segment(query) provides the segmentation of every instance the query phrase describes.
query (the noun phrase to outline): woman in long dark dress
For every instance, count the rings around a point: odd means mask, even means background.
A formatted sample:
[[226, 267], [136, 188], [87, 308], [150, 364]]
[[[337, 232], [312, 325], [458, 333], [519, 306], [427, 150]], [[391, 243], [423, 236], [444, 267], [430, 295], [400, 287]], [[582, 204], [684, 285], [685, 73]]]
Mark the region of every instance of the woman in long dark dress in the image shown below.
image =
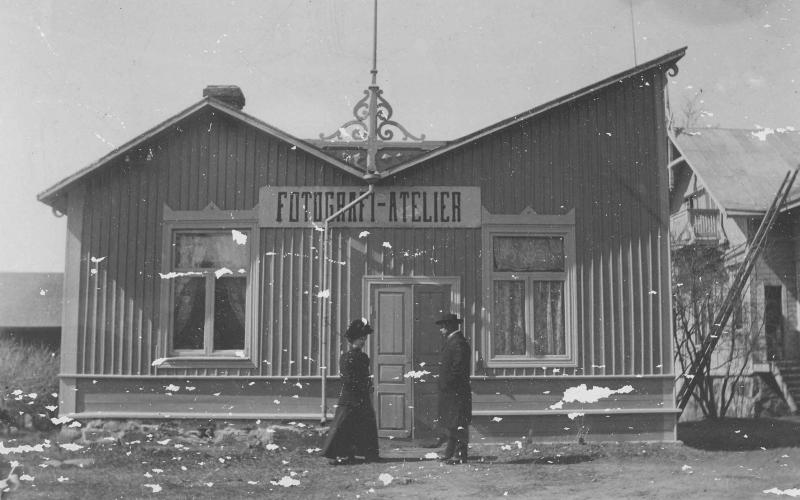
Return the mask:
[[329, 458], [331, 465], [353, 463], [356, 456], [363, 456], [366, 461], [379, 461], [376, 416], [372, 405], [371, 396], [373, 386], [370, 374], [370, 359], [362, 350], [367, 337], [373, 330], [370, 325], [361, 320], [353, 320], [344, 334], [350, 345], [350, 349], [340, 357], [340, 370], [342, 387], [335, 414], [323, 448], [323, 456]]

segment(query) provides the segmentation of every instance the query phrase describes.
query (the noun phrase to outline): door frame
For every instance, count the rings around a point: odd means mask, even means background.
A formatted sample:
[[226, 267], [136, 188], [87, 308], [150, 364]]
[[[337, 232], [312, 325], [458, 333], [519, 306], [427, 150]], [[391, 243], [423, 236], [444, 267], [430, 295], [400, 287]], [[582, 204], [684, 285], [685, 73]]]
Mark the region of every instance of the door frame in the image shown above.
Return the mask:
[[[362, 277], [362, 316], [372, 321], [372, 295], [374, 286], [411, 286], [411, 299], [412, 309], [414, 304], [413, 285], [449, 285], [451, 293], [450, 300], [450, 312], [458, 314], [461, 303], [461, 276], [400, 276], [366, 275]], [[375, 364], [377, 360], [374, 343], [371, 337], [368, 337], [366, 349], [370, 356], [371, 370], [374, 377], [376, 370]], [[410, 428], [409, 430], [410, 436], [414, 437], [414, 414], [415, 408], [411, 408]], [[414, 349], [413, 340], [413, 332], [408, 332], [410, 336], [411, 347], [410, 354], [413, 360]], [[377, 393], [373, 400], [376, 412], [380, 411]], [[413, 391], [410, 395], [410, 400], [413, 401], [414, 396]], [[407, 380], [406, 384], [412, 383]]]

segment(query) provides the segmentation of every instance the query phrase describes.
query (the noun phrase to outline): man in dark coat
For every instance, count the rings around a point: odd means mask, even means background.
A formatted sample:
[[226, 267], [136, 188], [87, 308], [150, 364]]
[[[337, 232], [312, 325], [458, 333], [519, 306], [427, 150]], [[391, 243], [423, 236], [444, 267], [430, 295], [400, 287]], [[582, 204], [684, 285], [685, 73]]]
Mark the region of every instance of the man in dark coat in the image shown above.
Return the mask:
[[350, 350], [342, 355], [340, 361], [341, 382], [342, 386], [335, 415], [323, 447], [323, 456], [329, 458], [331, 465], [353, 463], [356, 455], [363, 456], [366, 461], [375, 462], [380, 461], [378, 443], [376, 418], [372, 404], [371, 397], [373, 386], [370, 374], [370, 363], [368, 355], [362, 351], [366, 337], [374, 331], [370, 325], [361, 320], [353, 320], [344, 335], [350, 344]]
[[439, 394], [439, 426], [446, 431], [447, 445], [442, 459], [448, 463], [465, 463], [467, 459], [469, 434], [468, 428], [472, 417], [472, 407], [470, 377], [470, 363], [471, 349], [461, 330], [462, 320], [454, 314], [447, 313], [436, 323], [445, 338], [441, 356], [441, 364], [438, 382]]

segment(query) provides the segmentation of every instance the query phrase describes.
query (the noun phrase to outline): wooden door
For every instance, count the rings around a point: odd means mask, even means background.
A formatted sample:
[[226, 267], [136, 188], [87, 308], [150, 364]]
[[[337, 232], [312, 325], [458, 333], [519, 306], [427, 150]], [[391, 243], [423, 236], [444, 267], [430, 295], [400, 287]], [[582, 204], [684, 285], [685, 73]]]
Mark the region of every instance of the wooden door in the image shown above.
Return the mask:
[[412, 414], [411, 380], [404, 376], [411, 368], [412, 286], [374, 286], [372, 298], [372, 322], [375, 327], [374, 348], [375, 403], [379, 437], [407, 437], [411, 436]]
[[767, 356], [769, 360], [779, 360], [783, 359], [783, 344], [784, 330], [783, 326], [784, 322], [782, 302], [782, 287], [765, 285], [764, 288], [764, 311], [765, 333], [767, 348]]
[[438, 327], [435, 323], [445, 313], [451, 311], [451, 285], [415, 285], [413, 290], [414, 296], [413, 345], [413, 369], [416, 373], [427, 371], [432, 372], [412, 379], [413, 389], [413, 439], [431, 440], [440, 434], [435, 421], [438, 415], [438, 381], [440, 352], [443, 340]]

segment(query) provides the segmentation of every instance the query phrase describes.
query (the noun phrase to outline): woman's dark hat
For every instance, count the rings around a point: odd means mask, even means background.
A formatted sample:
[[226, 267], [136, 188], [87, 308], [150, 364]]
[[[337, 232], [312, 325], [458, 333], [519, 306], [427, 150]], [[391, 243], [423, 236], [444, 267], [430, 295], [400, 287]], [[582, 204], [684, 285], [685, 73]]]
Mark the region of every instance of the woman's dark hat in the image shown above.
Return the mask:
[[455, 324], [457, 325], [462, 323], [464, 321], [455, 314], [451, 313], [447, 313], [442, 316], [439, 320], [435, 322], [436, 325]]
[[347, 340], [351, 341], [368, 335], [373, 333], [373, 328], [369, 324], [360, 319], [356, 320], [353, 320], [348, 327], [344, 335]]

